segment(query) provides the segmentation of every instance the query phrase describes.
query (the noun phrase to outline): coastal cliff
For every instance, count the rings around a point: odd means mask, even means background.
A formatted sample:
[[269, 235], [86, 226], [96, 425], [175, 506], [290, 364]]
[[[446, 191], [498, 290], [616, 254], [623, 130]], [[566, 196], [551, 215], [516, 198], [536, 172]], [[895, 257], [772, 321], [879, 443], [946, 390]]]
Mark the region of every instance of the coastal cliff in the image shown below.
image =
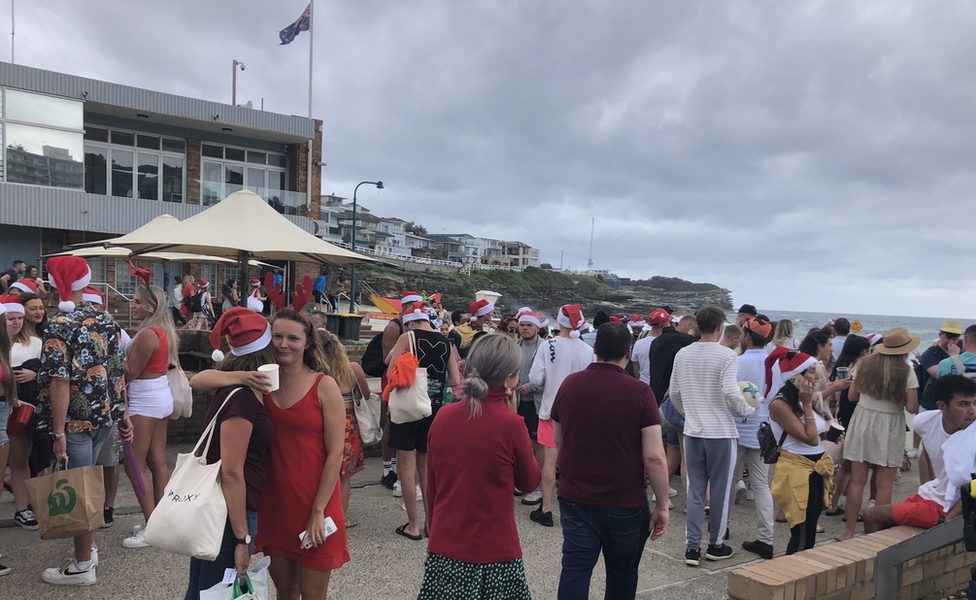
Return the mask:
[[570, 275], [548, 269], [528, 268], [521, 272], [495, 271], [475, 271], [471, 274], [402, 271], [394, 268], [370, 265], [357, 268], [357, 278], [365, 292], [373, 291], [383, 297], [398, 298], [403, 289], [442, 294], [444, 306], [450, 309], [464, 309], [478, 290], [490, 290], [503, 294], [497, 305], [499, 313], [510, 314], [522, 306], [531, 306], [536, 310], [551, 316], [562, 304], [580, 303], [589, 319], [597, 311], [604, 310], [611, 314], [647, 314], [656, 307], [668, 306], [677, 311], [693, 311], [711, 303], [732, 311], [731, 291], [706, 283], [695, 283], [673, 278], [653, 277], [649, 280], [621, 280], [621, 290], [614, 289], [598, 277]]

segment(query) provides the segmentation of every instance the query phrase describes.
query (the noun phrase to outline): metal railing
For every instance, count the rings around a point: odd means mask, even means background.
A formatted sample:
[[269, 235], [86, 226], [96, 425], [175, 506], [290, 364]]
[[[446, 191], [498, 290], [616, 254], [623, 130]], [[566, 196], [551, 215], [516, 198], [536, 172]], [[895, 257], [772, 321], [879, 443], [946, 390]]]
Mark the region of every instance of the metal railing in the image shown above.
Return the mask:
[[126, 295], [108, 283], [90, 283], [89, 285], [97, 289], [104, 288], [105, 292], [106, 303], [103, 310], [109, 311], [109, 305], [110, 297], [109, 292], [114, 295], [122, 298], [127, 304], [127, 324], [131, 326], [132, 320], [132, 304], [133, 298]]
[[[356, 252], [372, 256], [393, 260], [399, 260], [422, 265], [428, 265], [451, 268], [461, 270], [506, 271], [519, 272], [523, 271], [525, 267], [508, 265], [486, 264], [474, 262], [467, 262], [451, 261], [439, 259], [431, 259], [381, 250], [377, 250], [364, 246], [357, 245]], [[351, 244], [344, 242], [334, 241], [330, 243], [352, 251]]]

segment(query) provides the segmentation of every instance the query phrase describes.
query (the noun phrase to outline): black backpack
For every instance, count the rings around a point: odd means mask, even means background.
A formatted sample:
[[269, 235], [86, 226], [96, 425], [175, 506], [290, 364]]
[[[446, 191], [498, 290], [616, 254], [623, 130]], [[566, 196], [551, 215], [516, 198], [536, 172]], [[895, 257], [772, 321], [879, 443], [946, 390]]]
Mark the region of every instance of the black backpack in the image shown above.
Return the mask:
[[203, 292], [200, 292], [188, 297], [183, 300], [184, 305], [189, 311], [194, 312], [203, 312], [203, 307], [202, 296]]
[[[372, 377], [381, 377], [385, 374], [387, 366], [384, 361], [382, 345], [383, 333], [381, 332], [370, 341], [361, 359], [361, 366], [365, 374]], [[403, 333], [403, 324], [398, 320], [394, 320], [398, 327], [401, 334]]]

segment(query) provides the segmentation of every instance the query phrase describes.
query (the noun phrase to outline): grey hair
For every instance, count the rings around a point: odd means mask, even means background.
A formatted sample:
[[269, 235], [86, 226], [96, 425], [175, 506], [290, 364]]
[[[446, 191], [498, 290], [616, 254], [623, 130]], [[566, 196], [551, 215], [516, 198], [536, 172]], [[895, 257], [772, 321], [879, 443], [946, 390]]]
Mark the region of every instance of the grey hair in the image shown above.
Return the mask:
[[518, 345], [507, 335], [495, 333], [480, 337], [474, 344], [466, 360], [466, 376], [462, 384], [462, 390], [469, 403], [471, 418], [477, 418], [482, 412], [482, 400], [487, 396], [490, 386], [502, 386], [506, 378], [518, 372], [521, 364], [522, 352]]

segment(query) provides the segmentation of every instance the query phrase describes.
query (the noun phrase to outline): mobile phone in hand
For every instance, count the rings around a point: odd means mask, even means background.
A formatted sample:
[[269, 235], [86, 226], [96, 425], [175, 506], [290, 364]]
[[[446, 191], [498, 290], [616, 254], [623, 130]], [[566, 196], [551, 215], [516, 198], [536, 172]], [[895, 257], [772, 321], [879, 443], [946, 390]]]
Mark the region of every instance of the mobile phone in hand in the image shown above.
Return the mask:
[[[337, 527], [331, 517], [326, 516], [324, 520], [324, 526], [323, 528], [325, 537], [327, 538], [338, 531]], [[305, 539], [307, 530], [303, 530], [299, 535], [300, 542], [302, 543], [302, 547], [306, 550], [312, 548], [312, 543], [311, 539], [307, 541]]]

